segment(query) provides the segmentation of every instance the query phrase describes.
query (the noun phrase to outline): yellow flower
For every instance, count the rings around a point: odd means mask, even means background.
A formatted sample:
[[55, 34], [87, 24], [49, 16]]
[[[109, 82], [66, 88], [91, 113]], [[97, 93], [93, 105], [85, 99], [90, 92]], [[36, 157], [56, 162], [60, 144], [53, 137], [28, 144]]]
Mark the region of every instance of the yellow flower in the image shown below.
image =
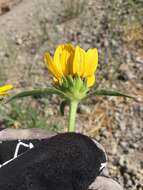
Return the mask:
[[98, 52], [96, 48], [92, 49], [89, 49], [87, 52], [83, 49], [78, 46], [74, 47], [73, 45], [69, 44], [63, 44], [58, 46], [54, 54], [53, 59], [47, 51], [44, 55], [44, 60], [46, 63], [50, 72], [52, 73], [54, 77], [54, 81], [56, 81], [61, 82], [63, 78], [69, 75], [71, 75], [73, 78], [78, 75], [80, 78], [87, 81], [87, 86], [89, 87], [93, 86], [93, 85], [95, 81], [95, 72], [97, 67], [98, 61]]
[[13, 88], [13, 86], [11, 85], [3, 85], [5, 86], [1, 86], [0, 89], [0, 96], [5, 96], [3, 95], [9, 94], [9, 92], [7, 92]]

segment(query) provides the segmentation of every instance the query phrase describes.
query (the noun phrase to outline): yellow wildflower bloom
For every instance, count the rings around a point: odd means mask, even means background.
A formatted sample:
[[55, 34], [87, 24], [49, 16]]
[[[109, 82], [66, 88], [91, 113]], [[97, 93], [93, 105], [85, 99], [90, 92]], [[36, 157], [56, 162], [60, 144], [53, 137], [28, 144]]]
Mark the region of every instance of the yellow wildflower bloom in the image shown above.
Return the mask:
[[7, 92], [13, 88], [13, 86], [11, 85], [3, 85], [5, 86], [1, 86], [0, 89], [0, 96], [5, 96], [3, 95], [9, 94], [9, 92]]
[[73, 45], [69, 44], [63, 44], [58, 46], [54, 54], [54, 55], [53, 59], [47, 51], [44, 55], [44, 60], [46, 63], [50, 72], [52, 73], [54, 77], [54, 81], [58, 81], [59, 82], [61, 81], [63, 77], [65, 77], [69, 75], [73, 76], [73, 79], [76, 75], [80, 76], [80, 78], [87, 81], [87, 86], [89, 87], [93, 86], [93, 85], [95, 81], [95, 72], [97, 67], [98, 61], [98, 52], [96, 48], [92, 49], [89, 49], [87, 52], [83, 49], [78, 46], [74, 47]]

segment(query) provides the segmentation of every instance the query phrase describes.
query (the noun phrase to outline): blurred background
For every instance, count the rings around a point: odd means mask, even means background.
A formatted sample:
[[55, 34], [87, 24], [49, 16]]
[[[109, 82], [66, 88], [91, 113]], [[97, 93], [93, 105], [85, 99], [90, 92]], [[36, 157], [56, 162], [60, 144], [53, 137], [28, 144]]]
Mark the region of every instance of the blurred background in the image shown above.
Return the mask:
[[[103, 144], [108, 155], [109, 163], [108, 165], [111, 176], [119, 182], [128, 190], [142, 190], [143, 188], [143, 126], [143, 0], [71, 0], [0, 0], [0, 84], [10, 83], [15, 86], [15, 90], [36, 88], [50, 86], [52, 78], [43, 62], [43, 53], [47, 50], [53, 53], [58, 44], [68, 42], [79, 45], [85, 49], [97, 47], [99, 51], [99, 66], [97, 72], [96, 83], [96, 87], [105, 87], [111, 89], [119, 90], [130, 95], [137, 97], [137, 101], [119, 97], [101, 97], [89, 99], [79, 105], [76, 127], [78, 131], [96, 138], [96, 139]], [[54, 96], [48, 97], [36, 97], [15, 101], [0, 108], [0, 128], [4, 128], [8, 127], [15, 128], [45, 128], [50, 131], [56, 131], [60, 132], [65, 131], [67, 124], [68, 108], [66, 108], [64, 116], [61, 116], [59, 109], [60, 99]]]

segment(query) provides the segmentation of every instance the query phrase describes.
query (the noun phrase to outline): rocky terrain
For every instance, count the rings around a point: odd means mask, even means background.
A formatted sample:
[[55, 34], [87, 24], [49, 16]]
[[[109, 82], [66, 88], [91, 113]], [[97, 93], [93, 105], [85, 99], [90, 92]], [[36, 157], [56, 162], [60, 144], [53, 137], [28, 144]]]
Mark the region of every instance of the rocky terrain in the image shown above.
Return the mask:
[[[0, 1], [0, 80], [1, 84], [8, 82], [13, 84], [17, 90], [24, 88], [36, 88], [44, 86], [49, 86], [51, 83], [51, 77], [43, 63], [42, 56], [45, 49], [52, 53], [57, 45], [61, 43], [68, 42], [81, 45], [85, 49], [92, 47], [97, 47], [99, 51], [99, 67], [97, 73], [97, 77], [96, 86], [116, 89], [136, 97], [136, 101], [123, 98], [107, 97], [94, 98], [87, 100], [79, 106], [77, 120], [77, 130], [94, 137], [103, 144], [108, 154], [110, 175], [119, 182], [128, 190], [141, 190], [143, 187], [143, 162], [142, 158], [143, 150], [143, 139], [142, 135], [143, 129], [143, 23], [142, 19], [143, 15], [143, 2], [140, 0], [111, 0], [107, 1], [103, 0], [87, 0], [72, 0], [61, 0], [57, 1], [53, 0], [23, 0], [19, 1], [14, 0]], [[29, 127], [30, 124], [26, 121], [29, 116], [22, 112], [26, 103], [33, 109], [38, 109], [40, 116], [47, 119], [40, 125], [46, 124], [49, 126], [59, 126], [53, 130], [63, 130], [66, 123], [67, 113], [61, 118], [58, 106], [61, 100], [53, 95], [47, 99], [28, 99], [23, 101], [18, 108], [25, 117], [23, 118], [15, 116], [12, 112], [17, 113], [11, 105], [7, 105], [2, 109], [13, 118], [8, 120], [6, 116], [4, 118], [0, 110], [0, 125], [8, 127]], [[38, 124], [32, 122], [33, 127]], [[11, 111], [10, 115], [7, 110]]]

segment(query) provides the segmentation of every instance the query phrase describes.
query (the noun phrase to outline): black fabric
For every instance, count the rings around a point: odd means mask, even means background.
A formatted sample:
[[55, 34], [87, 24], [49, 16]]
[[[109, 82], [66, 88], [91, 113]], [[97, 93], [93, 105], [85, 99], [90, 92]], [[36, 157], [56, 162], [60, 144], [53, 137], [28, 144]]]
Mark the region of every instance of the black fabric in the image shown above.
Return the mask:
[[[2, 164], [8, 160], [10, 160], [14, 155], [16, 147], [19, 142], [18, 140], [14, 140], [16, 141], [4, 141], [0, 143], [0, 164]], [[23, 140], [20, 142], [23, 142], [27, 144], [32, 143], [34, 145], [38, 143], [39, 143], [40, 140]], [[22, 154], [28, 150], [30, 149], [24, 146], [20, 146], [19, 152], [17, 153]]]
[[60, 134], [50, 138], [51, 139], [45, 139], [41, 141], [35, 143], [35, 147], [27, 151], [11, 162], [1, 168], [0, 169], [0, 190], [87, 190], [88, 187], [94, 180], [99, 174], [99, 169], [102, 163], [106, 162], [105, 154], [102, 150], [98, 148], [92, 140], [86, 136], [80, 134], [72, 133], [63, 133], [65, 134]]

